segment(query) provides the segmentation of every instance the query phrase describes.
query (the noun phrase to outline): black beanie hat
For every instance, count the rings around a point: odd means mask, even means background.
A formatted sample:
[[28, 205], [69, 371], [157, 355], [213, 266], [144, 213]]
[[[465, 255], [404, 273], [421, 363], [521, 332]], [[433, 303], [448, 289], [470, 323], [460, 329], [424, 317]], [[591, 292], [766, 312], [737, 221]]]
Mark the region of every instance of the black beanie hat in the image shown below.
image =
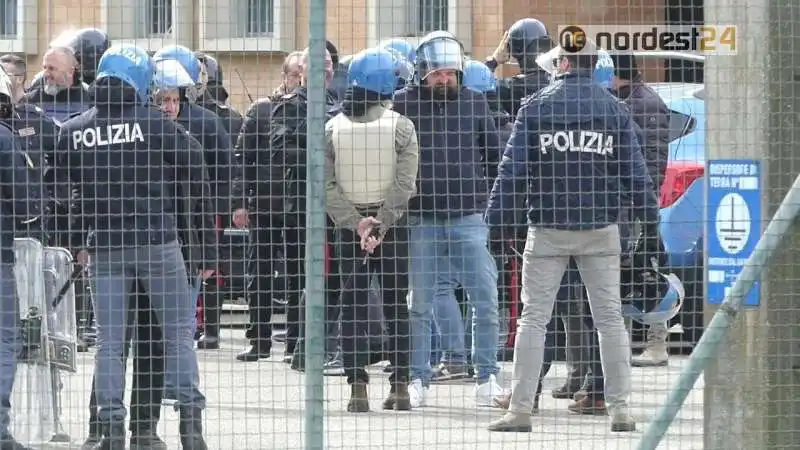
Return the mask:
[[615, 71], [615, 75], [620, 78], [626, 80], [633, 80], [639, 73], [638, 65], [635, 57], [630, 54], [612, 54], [611, 57], [614, 64]]

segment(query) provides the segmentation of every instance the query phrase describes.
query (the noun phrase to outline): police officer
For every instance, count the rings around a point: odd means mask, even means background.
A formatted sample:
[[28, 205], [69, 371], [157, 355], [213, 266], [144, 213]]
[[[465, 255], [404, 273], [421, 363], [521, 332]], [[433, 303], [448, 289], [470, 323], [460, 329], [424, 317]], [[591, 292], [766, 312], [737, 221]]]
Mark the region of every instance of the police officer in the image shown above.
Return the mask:
[[25, 59], [13, 54], [5, 54], [0, 57], [0, 63], [11, 81], [12, 91], [11, 100], [15, 103], [21, 100], [25, 93], [25, 83], [27, 76], [27, 64]]
[[[205, 166], [212, 183], [212, 197], [216, 200], [214, 206], [216, 213], [220, 216], [228, 216], [232, 208], [230, 200], [235, 188], [234, 181], [240, 178], [239, 165], [234, 163], [231, 136], [227, 133], [222, 119], [213, 112], [195, 104], [202, 81], [204, 68], [193, 52], [183, 46], [169, 46], [157, 51], [153, 57], [157, 70], [175, 71], [167, 68], [159, 69], [161, 65], [171, 65], [170, 61], [179, 63], [189, 76], [194, 85], [180, 88], [180, 102], [175, 104], [173, 96], [167, 99], [173, 112], [177, 112], [177, 121], [187, 129], [203, 146]], [[216, 283], [209, 283], [210, 290], [204, 294], [203, 299], [208, 308], [204, 313], [205, 320], [203, 332], [198, 341], [198, 349], [219, 349], [219, 325], [220, 293], [216, 288]], [[204, 242], [209, 243], [212, 238], [216, 245], [216, 220], [209, 224], [205, 224], [204, 228], [210, 227], [202, 234]], [[215, 250], [213, 265], [208, 265], [203, 269], [215, 272], [221, 268]], [[208, 258], [202, 258], [207, 263], [212, 263]]]
[[227, 104], [229, 95], [223, 84], [224, 73], [222, 68], [217, 59], [210, 55], [202, 52], [195, 52], [196, 57], [204, 66], [207, 77], [206, 83], [201, 90], [201, 94], [197, 100], [198, 105], [211, 111], [219, 116], [227, 131], [232, 137], [237, 136], [241, 129], [243, 118], [234, 108]]
[[[384, 409], [411, 410], [408, 388], [409, 344], [408, 314], [406, 300], [408, 285], [408, 235], [404, 220], [408, 202], [415, 192], [418, 167], [418, 143], [414, 125], [409, 119], [387, 108], [384, 102], [394, 94], [398, 81], [394, 59], [388, 50], [372, 49], [357, 54], [350, 65], [342, 112], [326, 123], [326, 191], [327, 213], [337, 226], [336, 253], [340, 263], [340, 276], [345, 280], [341, 287], [342, 325], [342, 344], [345, 371], [352, 393], [346, 409], [351, 412], [366, 412], [370, 410], [367, 392], [368, 375], [364, 368], [370, 363], [368, 326], [372, 276], [375, 271], [380, 280], [383, 314], [387, 323], [390, 361], [393, 372], [389, 378], [391, 386], [389, 395], [382, 405]], [[378, 176], [365, 176], [369, 172]]]
[[146, 106], [154, 71], [153, 61], [143, 49], [124, 44], [110, 47], [101, 58], [92, 98], [97, 106], [64, 124], [60, 134], [57, 170], [65, 170], [81, 192], [81, 229], [88, 232], [88, 268], [93, 286], [99, 341], [94, 373], [97, 392], [98, 416], [104, 428], [104, 437], [96, 447], [106, 449], [125, 449], [124, 364], [121, 358], [125, 344], [124, 333], [118, 332], [127, 325], [126, 299], [136, 277], [143, 285], [163, 331], [165, 344], [165, 384], [173, 389], [179, 404], [181, 444], [184, 449], [207, 449], [202, 433], [202, 410], [205, 406], [205, 398], [198, 388], [198, 368], [192, 340], [195, 308], [178, 239], [174, 183], [186, 183], [194, 188], [190, 194], [199, 201], [207, 188], [203, 165], [191, 160], [188, 148], [202, 151], [183, 129], [161, 113]]
[[[279, 98], [273, 103], [266, 99], [261, 99], [252, 104], [247, 112], [236, 149], [245, 162], [244, 191], [254, 193], [253, 224], [256, 256], [255, 261], [254, 287], [249, 295], [250, 325], [246, 335], [250, 340], [250, 346], [236, 357], [241, 361], [255, 361], [271, 356], [271, 310], [274, 248], [279, 242], [274, 230], [284, 228], [286, 272], [288, 278], [286, 290], [287, 312], [286, 354], [293, 355], [300, 332], [301, 311], [299, 305], [301, 292], [304, 287], [305, 229], [305, 166], [307, 95], [305, 77], [308, 56], [306, 49], [301, 60], [301, 85], [291, 93]], [[239, 204], [234, 216], [235, 224], [243, 227], [247, 222], [247, 205]], [[330, 53], [326, 51], [325, 79], [328, 86], [332, 80], [334, 68]], [[336, 98], [329, 91], [325, 102], [331, 114], [336, 106]]]
[[514, 116], [519, 108], [522, 99], [538, 91], [550, 83], [550, 75], [537, 65], [536, 59], [539, 54], [549, 51], [552, 47], [552, 42], [545, 26], [541, 21], [531, 18], [525, 18], [514, 23], [504, 35], [499, 45], [490, 58], [486, 60], [486, 65], [494, 72], [498, 67], [513, 58], [519, 64], [520, 74], [504, 79], [498, 80], [498, 97], [504, 110]]
[[[216, 202], [215, 207], [218, 214], [223, 215], [229, 215], [231, 210], [230, 197], [232, 193], [233, 182], [238, 176], [235, 170], [237, 166], [232, 163], [232, 141], [221, 119], [214, 113], [195, 104], [198, 90], [194, 89], [181, 89], [181, 102], [177, 120], [182, 125], [203, 145], [206, 168], [212, 184], [212, 194]], [[157, 68], [164, 61], [177, 61], [186, 71], [196, 86], [201, 84], [203, 66], [191, 50], [182, 46], [175, 45], [162, 48], [153, 55], [153, 60]]]
[[[0, 301], [3, 305], [0, 309], [0, 450], [24, 450], [29, 449], [15, 440], [10, 431], [10, 404], [17, 364], [17, 356], [20, 350], [18, 337], [20, 320], [14, 270], [15, 259], [13, 230], [18, 229], [18, 225], [37, 221], [41, 215], [37, 182], [31, 179], [29, 171], [29, 159], [25, 155], [7, 121], [0, 119], [0, 178], [4, 187], [0, 190], [2, 201], [0, 209], [3, 231], [0, 235]], [[11, 112], [11, 103], [13, 96], [12, 82], [4, 70], [0, 68], [0, 118], [7, 119]]]
[[498, 331], [497, 274], [495, 262], [487, 247], [487, 230], [482, 217], [487, 193], [486, 164], [497, 164], [501, 151], [501, 145], [485, 97], [462, 85], [464, 57], [463, 45], [448, 32], [437, 31], [424, 36], [417, 49], [416, 70], [421, 82], [397, 92], [393, 100], [393, 109], [411, 119], [417, 129], [420, 147], [419, 192], [409, 205], [410, 243], [410, 278], [413, 294], [409, 303], [412, 338], [412, 360], [410, 394], [412, 406], [425, 406], [431, 372], [430, 363], [431, 325], [436, 302], [445, 301], [456, 303], [453, 296], [438, 296], [438, 292], [451, 292], [458, 283], [463, 286], [476, 316], [474, 329], [475, 345], [473, 361], [476, 371], [475, 402], [481, 406], [491, 406], [493, 397], [499, 394], [501, 389], [496, 380], [498, 369], [496, 362]]
[[[628, 192], [632, 197], [635, 215], [649, 231], [658, 227], [658, 205], [629, 113], [593, 79], [598, 49], [588, 40], [582, 53], [570, 53], [561, 49], [556, 53], [558, 72], [555, 82], [520, 109], [492, 191], [486, 217], [490, 226], [500, 228], [515, 224], [514, 205], [527, 201], [529, 230], [523, 261], [522, 311], [515, 346], [514, 379], [509, 410], [502, 418], [489, 425], [491, 431], [531, 431], [530, 417], [543, 358], [545, 330], [552, 314], [555, 296], [571, 256], [575, 259], [587, 291], [595, 326], [600, 336], [602, 363], [607, 382], [605, 402], [611, 421], [611, 430], [618, 432], [635, 431], [635, 423], [629, 412], [630, 378], [630, 347], [620, 306], [620, 235], [617, 223], [623, 206], [616, 192]], [[648, 241], [647, 246], [658, 251], [658, 242]], [[577, 118], [570, 111], [580, 111], [583, 115]]]

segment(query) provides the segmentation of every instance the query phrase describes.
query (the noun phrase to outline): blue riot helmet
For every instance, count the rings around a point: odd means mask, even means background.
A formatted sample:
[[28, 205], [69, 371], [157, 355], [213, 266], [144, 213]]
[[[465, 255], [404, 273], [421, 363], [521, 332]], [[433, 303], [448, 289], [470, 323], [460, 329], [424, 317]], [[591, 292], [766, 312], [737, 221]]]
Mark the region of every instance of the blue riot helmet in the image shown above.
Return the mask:
[[132, 87], [136, 92], [138, 100], [143, 104], [147, 103], [154, 72], [153, 61], [146, 51], [132, 44], [119, 44], [111, 47], [103, 54], [98, 63], [97, 76], [96, 81], [108, 78], [112, 78], [120, 80]]
[[177, 90], [187, 88], [193, 88], [195, 84], [191, 77], [181, 63], [175, 60], [162, 60], [154, 63], [153, 90], [153, 94], [156, 95], [161, 91]]
[[596, 83], [607, 89], [611, 89], [614, 72], [614, 64], [610, 54], [605, 50], [601, 49], [598, 50], [597, 61], [593, 74], [593, 78]]
[[416, 55], [416, 62], [415, 67], [421, 81], [425, 79], [430, 73], [440, 70], [453, 70], [463, 73], [464, 68], [465, 54], [463, 46], [455, 37], [453, 34], [446, 31], [435, 31], [422, 38], [417, 48]]
[[465, 64], [462, 81], [462, 84], [466, 87], [483, 94], [496, 91], [497, 87], [497, 81], [494, 74], [484, 63], [474, 60], [468, 60]]
[[390, 51], [382, 48], [375, 48], [365, 50], [355, 55], [352, 60], [348, 69], [347, 80], [348, 87], [358, 87], [378, 94], [382, 96], [390, 96], [395, 92], [398, 82], [398, 77], [395, 67], [395, 60]]
[[153, 61], [157, 63], [162, 60], [175, 60], [180, 62], [195, 84], [204, 84], [203, 74], [204, 70], [203, 66], [200, 61], [194, 53], [186, 47], [178, 45], [172, 45], [163, 48], [156, 52], [153, 57]]
[[[635, 321], [646, 325], [663, 324], [677, 315], [681, 310], [685, 296], [685, 290], [683, 284], [675, 274], [661, 272], [655, 265], [650, 269], [637, 271], [632, 280], [626, 280], [623, 272], [622, 295], [622, 311], [623, 315]], [[635, 281], [630, 283], [624, 281]]]
[[417, 47], [405, 40], [400, 38], [393, 38], [382, 42], [379, 47], [395, 51], [403, 55], [413, 64], [416, 62], [416, 53]]

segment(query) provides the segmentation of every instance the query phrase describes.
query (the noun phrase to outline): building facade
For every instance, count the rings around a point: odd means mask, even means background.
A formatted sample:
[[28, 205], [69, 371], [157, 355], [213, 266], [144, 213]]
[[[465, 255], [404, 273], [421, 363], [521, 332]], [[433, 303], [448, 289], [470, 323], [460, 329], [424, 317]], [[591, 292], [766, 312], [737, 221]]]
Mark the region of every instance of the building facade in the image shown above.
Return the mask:
[[[69, 28], [97, 27], [106, 30], [115, 42], [132, 42], [153, 52], [168, 44], [179, 44], [215, 55], [225, 68], [225, 83], [231, 95], [231, 104], [240, 109], [246, 108], [249, 96], [255, 98], [268, 95], [279, 83], [281, 62], [285, 53], [307, 46], [309, 10], [308, 0], [0, 0], [0, 54], [15, 53], [26, 56], [31, 77], [38, 72], [42, 56], [52, 38]], [[470, 54], [483, 59], [494, 50], [507, 27], [519, 18], [534, 17], [544, 21], [554, 33], [559, 24], [638, 23], [663, 23], [665, 16], [664, 0], [551, 0], [544, 2], [529, 0], [329, 0], [327, 4], [327, 35], [338, 47], [343, 57], [392, 36], [418, 36], [435, 29], [447, 29], [459, 37]], [[645, 71], [649, 79], [660, 79], [663, 65], [649, 61]], [[504, 74], [513, 73], [514, 67], [507, 67]]]

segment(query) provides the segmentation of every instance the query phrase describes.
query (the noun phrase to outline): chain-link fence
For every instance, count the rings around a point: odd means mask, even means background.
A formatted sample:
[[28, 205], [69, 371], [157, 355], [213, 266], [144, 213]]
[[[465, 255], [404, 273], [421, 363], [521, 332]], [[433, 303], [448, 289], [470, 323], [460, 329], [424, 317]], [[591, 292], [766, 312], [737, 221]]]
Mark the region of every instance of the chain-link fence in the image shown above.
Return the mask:
[[800, 441], [798, 392], [796, 199], [791, 198], [799, 161], [794, 152], [797, 102], [794, 37], [800, 7], [788, 2], [669, 1], [527, 2], [470, 0], [248, 1], [206, 0], [1, 0], [0, 5], [0, 222], [0, 332], [0, 449], [47, 448], [219, 449], [534, 448], [795, 449]]

